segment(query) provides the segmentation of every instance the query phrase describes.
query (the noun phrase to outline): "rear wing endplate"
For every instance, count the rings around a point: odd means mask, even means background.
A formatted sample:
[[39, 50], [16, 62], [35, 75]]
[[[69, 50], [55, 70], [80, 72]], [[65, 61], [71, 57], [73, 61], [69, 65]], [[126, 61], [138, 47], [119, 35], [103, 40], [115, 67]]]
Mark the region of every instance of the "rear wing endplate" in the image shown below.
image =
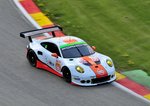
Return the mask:
[[34, 30], [22, 32], [20, 33], [20, 37], [24, 38], [28, 37], [30, 42], [32, 42], [32, 40], [31, 36], [34, 36], [45, 33], [52, 32], [52, 36], [55, 37], [55, 31], [62, 31], [62, 28], [59, 26], [53, 26], [51, 27], [45, 28]]

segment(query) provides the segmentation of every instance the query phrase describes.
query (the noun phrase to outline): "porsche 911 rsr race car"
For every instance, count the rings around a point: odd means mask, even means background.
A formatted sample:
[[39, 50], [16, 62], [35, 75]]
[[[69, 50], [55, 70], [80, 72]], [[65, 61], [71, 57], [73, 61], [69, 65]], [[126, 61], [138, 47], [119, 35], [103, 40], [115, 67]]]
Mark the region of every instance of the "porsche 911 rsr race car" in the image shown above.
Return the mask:
[[54, 26], [52, 27], [46, 28], [29, 31], [20, 33], [20, 36], [24, 38], [28, 37], [30, 42], [27, 46], [27, 58], [32, 66], [46, 70], [51, 72], [57, 75], [58, 76], [62, 77], [68, 82], [76, 85], [85, 86], [89, 86], [96, 85], [104, 83], [108, 83], [114, 81], [116, 78], [114, 65], [110, 57], [107, 56], [102, 54], [95, 51], [95, 47], [92, 46], [92, 47], [88, 45], [85, 41], [77, 37], [71, 36], [61, 36], [57, 37], [56, 34], [58, 31], [62, 32], [62, 28], [58, 26]]

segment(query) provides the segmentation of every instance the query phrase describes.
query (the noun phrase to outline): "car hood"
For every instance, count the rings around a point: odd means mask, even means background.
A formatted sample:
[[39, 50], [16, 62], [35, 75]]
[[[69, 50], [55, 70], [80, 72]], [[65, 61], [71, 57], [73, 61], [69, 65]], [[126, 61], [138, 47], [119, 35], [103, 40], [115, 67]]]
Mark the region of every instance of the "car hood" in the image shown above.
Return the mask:
[[107, 56], [102, 54], [96, 52], [96, 53], [93, 54], [93, 55], [81, 57], [79, 58], [75, 58], [65, 59], [65, 64], [66, 62], [67, 66], [73, 66], [71, 67], [80, 66], [83, 68], [85, 69], [83, 70], [90, 70], [86, 72], [88, 72], [91, 71], [95, 73], [97, 78], [99, 78], [101, 76], [106, 76], [110, 73], [115, 70], [114, 65], [113, 67], [109, 67], [106, 62], [107, 58], [108, 59], [112, 60]]
[[95, 52], [95, 53], [89, 56], [87, 56], [76, 58], [70, 58], [64, 59], [64, 62], [71, 65], [71, 64], [76, 65], [74, 64], [79, 65], [88, 65], [89, 61], [87, 60], [90, 60], [85, 57], [87, 57], [91, 59], [91, 63], [93, 60], [93, 62], [97, 62], [97, 64], [99, 60], [101, 64], [102, 63], [104, 63], [102, 62], [106, 60], [105, 59], [109, 58], [109, 57], [99, 53]]

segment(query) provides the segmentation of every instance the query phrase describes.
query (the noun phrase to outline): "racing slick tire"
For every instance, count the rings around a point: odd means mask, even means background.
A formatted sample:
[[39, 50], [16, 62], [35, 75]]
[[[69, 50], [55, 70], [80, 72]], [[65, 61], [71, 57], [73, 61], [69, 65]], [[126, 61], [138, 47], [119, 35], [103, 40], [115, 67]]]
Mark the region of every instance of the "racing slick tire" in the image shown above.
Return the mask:
[[63, 71], [63, 77], [66, 82], [71, 83], [71, 74], [69, 69], [68, 68], [64, 68]]
[[27, 58], [29, 62], [31, 65], [31, 66], [36, 67], [37, 61], [37, 57], [33, 50], [29, 50], [27, 53]]

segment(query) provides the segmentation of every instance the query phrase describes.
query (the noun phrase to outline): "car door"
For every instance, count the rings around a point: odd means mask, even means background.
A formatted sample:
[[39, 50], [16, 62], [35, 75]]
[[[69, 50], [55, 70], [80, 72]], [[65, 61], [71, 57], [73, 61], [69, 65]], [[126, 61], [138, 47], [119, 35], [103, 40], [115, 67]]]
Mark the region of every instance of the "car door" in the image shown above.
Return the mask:
[[[60, 59], [61, 61], [61, 56], [58, 48], [56, 44], [48, 42], [44, 42], [41, 44], [46, 50], [44, 53], [45, 57], [44, 55], [46, 64], [55, 70], [60, 71], [61, 69], [61, 63]], [[57, 57], [52, 56], [53, 52], [54, 53], [55, 53], [59, 56]]]

